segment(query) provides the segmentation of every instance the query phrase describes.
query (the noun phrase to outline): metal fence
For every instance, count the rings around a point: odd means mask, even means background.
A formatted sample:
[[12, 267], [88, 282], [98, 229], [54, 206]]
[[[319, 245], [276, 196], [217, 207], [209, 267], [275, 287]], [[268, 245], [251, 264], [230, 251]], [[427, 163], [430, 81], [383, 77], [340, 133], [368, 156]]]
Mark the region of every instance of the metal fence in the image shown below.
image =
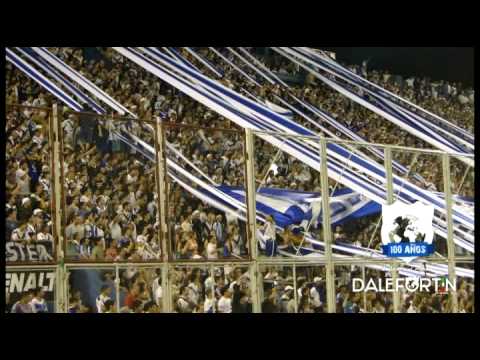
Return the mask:
[[[174, 312], [179, 290], [175, 281], [176, 271], [195, 268], [214, 279], [217, 270], [240, 269], [240, 277], [246, 280], [245, 286], [252, 313], [262, 312], [262, 305], [267, 298], [276, 296], [271, 284], [280, 282], [272, 279], [273, 273], [281, 272], [281, 287], [293, 287], [293, 293], [289, 293], [293, 303], [294, 312], [304, 311], [298, 291], [304, 288], [298, 284], [298, 276], [308, 282], [320, 277], [325, 287], [324, 312], [337, 313], [336, 291], [343, 286], [343, 278], [353, 273], [362, 278], [379, 275], [370, 267], [386, 265], [388, 275], [394, 280], [400, 276], [398, 270], [404, 263], [400, 260], [389, 258], [375, 258], [363, 255], [346, 256], [337, 250], [332, 227], [330, 197], [341, 185], [343, 173], [334, 182], [330, 177], [326, 160], [328, 144], [336, 144], [351, 148], [354, 153], [363, 158], [375, 151], [384, 155], [385, 179], [378, 183], [386, 189], [387, 203], [393, 203], [398, 192], [393, 183], [393, 176], [398, 174], [391, 162], [398, 160], [413, 170], [419, 157], [436, 158], [433, 163], [441, 165], [434, 180], [443, 185], [439, 192], [444, 192], [447, 215], [445, 219], [447, 234], [443, 254], [436, 254], [424, 259], [424, 263], [448, 265], [448, 278], [453, 282], [457, 277], [454, 266], [461, 264], [473, 267], [474, 256], [465, 252], [456, 252], [454, 223], [452, 219], [453, 191], [459, 194], [466, 180], [473, 176], [473, 168], [454, 169], [456, 188], [452, 190], [452, 167], [457, 165], [459, 155], [444, 153], [440, 151], [337, 140], [320, 137], [309, 137], [308, 142], [318, 144], [320, 165], [317, 182], [321, 199], [322, 226], [316, 229], [317, 240], [323, 243], [323, 250], [316, 256], [267, 256], [259, 251], [256, 236], [257, 232], [256, 201], [259, 189], [266, 186], [265, 181], [270, 166], [265, 168], [256, 163], [256, 154], [266, 151], [267, 142], [258, 143], [259, 138], [277, 137], [284, 141], [288, 139], [304, 140], [306, 138], [287, 134], [255, 131], [248, 129], [243, 132], [231, 129], [201, 128], [158, 120], [143, 120], [107, 115], [69, 112], [70, 116], [90, 116], [101, 126], [106, 128], [109, 121], [149, 125], [153, 130], [153, 146], [155, 154], [151, 173], [154, 180], [146, 190], [157, 194], [155, 206], [158, 210], [158, 226], [154, 226], [154, 236], [158, 245], [158, 257], [150, 260], [134, 259], [89, 259], [70, 256], [66, 232], [67, 223], [66, 184], [65, 154], [69, 154], [64, 125], [65, 116], [61, 108], [55, 105], [51, 108], [41, 108], [7, 105], [7, 111], [42, 111], [47, 114], [44, 119], [48, 125], [48, 139], [50, 184], [51, 234], [53, 238], [51, 261], [40, 261], [31, 257], [7, 261], [6, 273], [17, 274], [38, 271], [54, 273], [53, 303], [55, 312], [69, 312], [69, 299], [73, 299], [68, 279], [76, 272], [86, 269], [103, 270], [110, 274], [107, 278], [111, 282], [117, 311], [121, 310], [121, 273], [127, 269], [142, 269], [157, 274], [162, 291], [160, 308], [162, 312]], [[239, 181], [246, 193], [245, 253], [241, 256], [215, 259], [189, 259], [178, 256], [176, 240], [172, 232], [175, 205], [172, 201], [175, 184], [168, 177], [168, 171], [166, 142], [169, 137], [184, 134], [198, 135], [201, 129], [204, 133], [218, 132], [223, 136], [239, 136], [242, 140], [243, 170], [244, 178]], [[368, 229], [363, 236], [370, 248], [373, 240], [378, 242], [380, 219], [378, 215], [364, 225]], [[402, 300], [400, 292], [393, 292], [392, 297], [392, 312], [402, 312]], [[450, 312], [458, 312], [457, 293], [450, 289]], [[17, 284], [7, 283], [7, 294], [20, 287], [16, 274]], [[275, 149], [267, 151], [279, 153], [275, 156], [269, 157], [267, 162], [274, 163], [282, 151]], [[415, 172], [420, 176], [431, 161], [427, 161]], [[362, 303], [365, 308], [369, 294], [364, 293]], [[353, 163], [348, 169], [357, 172]], [[93, 166], [100, 168], [100, 163]]]

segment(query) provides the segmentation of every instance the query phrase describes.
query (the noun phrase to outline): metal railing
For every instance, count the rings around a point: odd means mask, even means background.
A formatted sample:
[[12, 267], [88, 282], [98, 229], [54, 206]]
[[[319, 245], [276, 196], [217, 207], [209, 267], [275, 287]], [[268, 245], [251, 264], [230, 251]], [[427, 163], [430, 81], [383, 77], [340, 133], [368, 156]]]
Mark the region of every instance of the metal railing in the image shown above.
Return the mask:
[[[326, 271], [327, 312], [335, 312], [335, 267], [345, 265], [385, 264], [390, 266], [393, 278], [398, 276], [398, 268], [403, 261], [388, 258], [340, 257], [332, 252], [333, 239], [329, 224], [330, 216], [329, 196], [322, 196], [323, 230], [323, 241], [325, 245], [325, 255], [313, 258], [272, 258], [259, 255], [257, 250], [256, 231], [255, 135], [272, 135], [284, 138], [305, 138], [319, 142], [320, 159], [327, 159], [326, 147], [328, 143], [346, 144], [358, 146], [372, 146], [383, 148], [385, 152], [386, 186], [389, 202], [393, 202], [392, 167], [391, 151], [402, 151], [442, 156], [448, 233], [447, 239], [448, 249], [447, 258], [431, 257], [426, 260], [433, 264], [447, 264], [449, 279], [456, 279], [455, 268], [456, 263], [474, 263], [474, 256], [456, 256], [453, 239], [452, 202], [450, 170], [449, 159], [460, 154], [448, 154], [435, 150], [409, 148], [401, 146], [363, 143], [319, 137], [299, 136], [283, 133], [249, 130], [205, 128], [197, 126], [150, 119], [136, 119], [128, 117], [71, 112], [80, 115], [88, 114], [100, 120], [133, 121], [151, 124], [154, 128], [155, 150], [155, 192], [159, 194], [157, 204], [159, 210], [160, 222], [157, 232], [162, 251], [162, 258], [158, 260], [136, 262], [126, 261], [118, 262], [74, 260], [66, 257], [66, 209], [64, 188], [62, 112], [55, 104], [53, 108], [29, 107], [8, 103], [7, 109], [28, 109], [48, 111], [49, 135], [51, 155], [52, 211], [54, 246], [53, 256], [55, 261], [51, 263], [19, 262], [7, 263], [6, 268], [7, 272], [46, 270], [54, 271], [56, 275], [55, 299], [57, 312], [68, 312], [68, 273], [80, 269], [114, 269], [117, 283], [120, 269], [132, 267], [153, 269], [162, 268], [163, 312], [172, 312], [170, 274], [173, 268], [181, 266], [196, 267], [219, 267], [227, 265], [248, 267], [250, 276], [250, 285], [254, 312], [261, 312], [261, 286], [259, 266], [289, 266], [295, 268], [300, 266], [325, 267]], [[165, 133], [167, 129], [180, 129], [212, 131], [221, 131], [226, 133], [241, 134], [244, 148], [244, 166], [248, 221], [246, 234], [250, 250], [246, 259], [190, 260], [175, 259], [172, 255], [171, 242], [169, 238], [168, 204], [169, 186], [166, 174]], [[322, 194], [329, 194], [329, 178], [325, 160], [320, 162], [322, 166], [319, 172]], [[451, 292], [452, 312], [457, 312], [458, 308], [456, 292]], [[399, 293], [394, 293], [394, 312], [400, 312]], [[119, 298], [119, 289], [117, 285], [117, 298]], [[294, 278], [296, 295], [296, 279]]]

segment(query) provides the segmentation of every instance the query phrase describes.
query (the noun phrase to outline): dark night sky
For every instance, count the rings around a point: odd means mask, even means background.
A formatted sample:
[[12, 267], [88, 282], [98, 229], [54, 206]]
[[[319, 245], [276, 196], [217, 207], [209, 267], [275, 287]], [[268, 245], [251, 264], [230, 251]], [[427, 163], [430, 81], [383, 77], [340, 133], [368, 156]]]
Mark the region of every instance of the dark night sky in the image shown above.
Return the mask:
[[336, 52], [338, 60], [351, 64], [360, 64], [362, 60], [370, 58], [369, 68], [387, 69], [392, 73], [406, 76], [410, 75], [421, 76], [427, 76], [434, 80], [446, 80], [456, 82], [461, 82], [465, 85], [469, 86], [473, 86], [474, 78], [474, 48], [470, 47], [319, 47], [319, 48]]

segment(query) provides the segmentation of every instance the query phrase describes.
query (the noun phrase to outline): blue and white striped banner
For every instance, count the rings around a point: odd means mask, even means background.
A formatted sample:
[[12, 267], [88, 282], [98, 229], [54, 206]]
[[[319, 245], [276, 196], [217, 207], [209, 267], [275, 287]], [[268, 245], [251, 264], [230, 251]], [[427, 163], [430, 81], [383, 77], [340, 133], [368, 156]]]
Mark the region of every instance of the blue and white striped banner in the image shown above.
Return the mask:
[[[354, 93], [334, 80], [327, 78], [295, 58], [296, 57], [308, 62], [314, 62], [303, 55], [293, 51], [288, 48], [278, 48], [272, 47], [272, 49], [313, 74], [313, 75], [332, 88], [347, 97], [381, 116], [425, 141], [444, 151], [458, 153], [464, 153], [457, 146], [447, 139], [439, 137], [437, 133], [433, 131], [430, 131], [420, 126], [412, 126], [412, 122], [407, 123], [403, 120], [400, 119], [393, 113], [394, 109], [378, 106], [364, 96], [362, 97]], [[473, 162], [472, 158], [460, 157], [458, 158], [472, 167]], [[379, 98], [377, 101], [381, 101]]]
[[[189, 186], [176, 176], [169, 172], [169, 176], [170, 176], [188, 191], [214, 206], [222, 209], [222, 204], [214, 201], [215, 196], [211, 192], [210, 196], [203, 196], [202, 193]], [[332, 247], [336, 250], [343, 251], [347, 253], [355, 255], [381, 257], [381, 254], [373, 250], [368, 249], [356, 248], [352, 246], [337, 245], [335, 243]], [[230, 207], [222, 210], [228, 212], [234, 216], [239, 217], [246, 221], [245, 217], [240, 214], [241, 208], [236, 201], [231, 203], [231, 198], [220, 191], [223, 201], [230, 202]], [[44, 78], [36, 81], [43, 81], [41, 85], [58, 98], [61, 99], [59, 93], [53, 91], [52, 83], [48, 79]], [[473, 277], [473, 272], [467, 269], [457, 268], [457, 275], [462, 276]], [[430, 271], [435, 271], [439, 273], [446, 270], [439, 268], [443, 265], [430, 265], [430, 264], [425, 267]], [[318, 246], [323, 246], [323, 243], [312, 238], [307, 233], [306, 237], [307, 241], [314, 243]], [[132, 140], [123, 137], [123, 141], [124, 141], [137, 150], [139, 150], [138, 146], [136, 147], [132, 144]], [[414, 271], [404, 268], [399, 268], [399, 273], [414, 273]], [[423, 268], [424, 264], [417, 264], [413, 263], [409, 266]], [[263, 221], [262, 217], [256, 217], [261, 221]], [[30, 77], [33, 73], [27, 73]], [[372, 265], [372, 268], [376, 266], [378, 265]], [[388, 269], [384, 269], [384, 271], [389, 271]], [[69, 97], [67, 94], [67, 102]], [[149, 149], [144, 145], [145, 149]], [[434, 267], [439, 269], [434, 270]], [[217, 188], [215, 192], [219, 191]], [[235, 113], [239, 116], [238, 112]], [[371, 265], [367, 265], [368, 268]], [[198, 184], [195, 180], [194, 182]]]
[[[255, 104], [219, 84], [212, 82], [210, 87], [210, 91], [223, 91], [222, 98], [226, 99], [226, 94], [230, 92], [229, 97], [231, 96], [236, 106], [239, 102], [243, 105], [238, 107], [239, 110], [246, 107], [247, 104], [253, 106], [248, 113], [256, 113], [254, 118], [261, 119], [269, 118], [269, 121], [273, 126], [272, 119], [279, 120], [285, 124], [280, 127], [281, 130], [288, 129], [286, 132], [296, 133], [295, 131], [308, 135], [313, 135], [308, 130], [290, 122], [274, 113], [263, 108], [259, 104]], [[234, 114], [234, 118], [240, 122], [241, 126], [250, 127], [254, 124], [259, 123], [252, 118], [239, 118], [237, 113], [227, 110], [224, 103], [219, 107], [215, 104], [216, 100], [207, 94], [208, 100], [205, 98], [206, 92], [198, 98], [200, 89], [195, 89], [186, 83], [179, 85], [178, 80], [172, 80], [175, 87], [182, 87], [181, 90], [186, 92], [198, 100], [203, 97], [203, 100], [208, 102], [210, 107], [227, 117], [232, 118], [232, 114]], [[439, 210], [444, 210], [444, 203], [429, 193], [401, 179], [395, 178], [395, 185], [402, 187], [402, 192], [407, 194], [399, 194], [399, 198], [410, 201], [412, 196], [417, 200], [421, 199], [428, 202], [432, 202]], [[293, 140], [291, 143], [297, 150], [287, 149], [295, 156], [316, 169], [318, 165], [318, 152], [313, 149], [311, 155], [304, 145], [298, 148]], [[386, 179], [384, 173], [378, 164], [369, 164], [362, 159], [352, 155], [352, 165], [356, 166], [378, 178]], [[130, 56], [132, 60], [140, 62], [142, 66], [147, 66], [149, 71], [155, 72], [163, 78], [166, 78], [164, 74], [160, 75], [159, 66], [152, 63], [148, 64], [148, 59], [140, 59], [131, 56], [134, 54], [128, 52], [123, 55]], [[182, 74], [186, 77], [191, 77], [198, 81], [204, 82], [204, 86], [210, 81], [199, 74], [192, 73], [188, 68], [182, 68]], [[348, 153], [340, 147], [329, 143], [336, 152], [334, 155], [345, 158], [349, 158]], [[351, 181], [352, 186], [346, 185], [352, 188], [358, 182], [358, 173], [350, 179], [344, 171], [342, 177], [342, 182]], [[467, 226], [474, 223], [461, 214], [457, 213], [454, 215], [459, 217], [460, 221], [465, 222]], [[180, 71], [181, 64], [169, 63], [169, 58], [159, 59], [167, 65], [173, 65], [176, 69]], [[276, 147], [284, 145], [283, 141], [279, 143], [272, 137], [268, 136], [270, 142], [275, 143]], [[375, 201], [380, 202], [385, 202], [385, 197], [380, 198], [376, 197]], [[310, 165], [310, 159], [316, 159], [316, 165]], [[366, 188], [361, 188], [357, 191], [364, 192]], [[261, 111], [262, 115], [256, 112], [257, 108]], [[384, 193], [384, 189], [379, 188], [380, 193]], [[290, 127], [285, 127], [287, 122]], [[264, 116], [268, 113], [268, 117]], [[373, 196], [371, 192], [369, 196]]]

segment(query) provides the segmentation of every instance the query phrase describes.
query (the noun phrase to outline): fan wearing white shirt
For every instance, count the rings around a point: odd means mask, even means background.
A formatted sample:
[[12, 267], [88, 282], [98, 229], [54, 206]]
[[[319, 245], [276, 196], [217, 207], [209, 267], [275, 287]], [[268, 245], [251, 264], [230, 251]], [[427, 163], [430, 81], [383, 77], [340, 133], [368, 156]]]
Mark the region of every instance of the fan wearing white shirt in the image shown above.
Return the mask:
[[42, 288], [38, 288], [34, 290], [33, 294], [33, 298], [30, 303], [31, 304], [33, 313], [46, 313], [48, 312], [48, 308], [46, 302], [44, 298], [44, 292]]
[[162, 303], [163, 291], [162, 286], [158, 286], [155, 291], [154, 294], [154, 298], [155, 302], [160, 309], [162, 309]]
[[214, 234], [211, 234], [206, 249], [207, 255], [207, 259], [209, 260], [218, 258], [217, 246], [217, 242], [216, 237]]
[[104, 306], [106, 301], [111, 299], [109, 295], [110, 295], [111, 290], [110, 286], [106, 285], [102, 285], [101, 290], [99, 295], [96, 299], [96, 305], [98, 314], [99, 313], [103, 313], [104, 311]]
[[275, 223], [273, 217], [269, 216], [267, 216], [266, 219], [267, 220], [264, 226], [264, 234], [267, 239], [271, 240], [275, 240], [276, 236], [275, 227]]
[[206, 295], [204, 303], [204, 313], [215, 313], [216, 311], [216, 300], [214, 296], [213, 295], [212, 289], [207, 289], [206, 291]]
[[[322, 303], [321, 303], [320, 299], [320, 295], [318, 291], [316, 286], [312, 286], [312, 287], [310, 290], [310, 296], [312, 300], [312, 307], [315, 309], [320, 307]], [[315, 277], [314, 279], [315, 285], [319, 286], [321, 281], [321, 278], [319, 277]]]
[[177, 301], [177, 306], [178, 312], [183, 313], [191, 313], [193, 309], [193, 305], [189, 302], [188, 297], [188, 293], [189, 289], [185, 286], [182, 286], [180, 290], [180, 296], [178, 300]]
[[[155, 272], [156, 276], [153, 281], [152, 284], [152, 292], [154, 295], [155, 301], [157, 297], [156, 298], [157, 289], [160, 288], [161, 288], [161, 269], [155, 269]], [[160, 291], [160, 296], [159, 296], [161, 299], [162, 295], [162, 291]], [[157, 304], [158, 306], [158, 301]]]
[[226, 288], [223, 293], [222, 297], [219, 299], [218, 304], [218, 312], [221, 313], [231, 313], [232, 311], [232, 302], [230, 289]]

